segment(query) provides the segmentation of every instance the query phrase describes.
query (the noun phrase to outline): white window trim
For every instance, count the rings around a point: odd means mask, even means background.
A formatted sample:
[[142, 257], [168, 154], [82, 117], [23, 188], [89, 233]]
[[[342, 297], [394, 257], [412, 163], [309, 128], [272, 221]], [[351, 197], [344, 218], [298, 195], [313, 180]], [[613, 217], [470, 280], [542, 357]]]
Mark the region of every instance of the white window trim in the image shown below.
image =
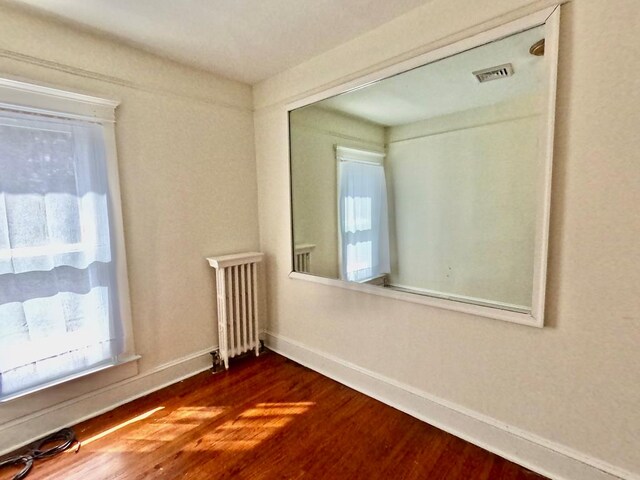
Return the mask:
[[[0, 109], [38, 114], [46, 116], [94, 122], [103, 126], [109, 199], [110, 205], [110, 222], [113, 248], [116, 253], [114, 267], [118, 289], [119, 313], [126, 342], [123, 355], [116, 357], [114, 361], [107, 362], [82, 371], [47, 382], [2, 398], [0, 403], [12, 400], [82, 377], [116, 366], [135, 361], [142, 357], [133, 353], [135, 349], [133, 336], [131, 307], [127, 269], [118, 163], [115, 138], [115, 110], [120, 101], [106, 99], [9, 78], [0, 78]], [[66, 245], [70, 248], [78, 245]]]
[[121, 102], [58, 89], [48, 86], [38, 85], [21, 80], [6, 78], [0, 78], [0, 108], [72, 119], [80, 119], [97, 122], [102, 124], [109, 123], [115, 123], [115, 109]]
[[377, 165], [384, 165], [385, 153], [376, 151], [352, 148], [339, 145], [335, 145], [336, 153], [336, 159], [338, 162], [345, 161], [363, 163]]

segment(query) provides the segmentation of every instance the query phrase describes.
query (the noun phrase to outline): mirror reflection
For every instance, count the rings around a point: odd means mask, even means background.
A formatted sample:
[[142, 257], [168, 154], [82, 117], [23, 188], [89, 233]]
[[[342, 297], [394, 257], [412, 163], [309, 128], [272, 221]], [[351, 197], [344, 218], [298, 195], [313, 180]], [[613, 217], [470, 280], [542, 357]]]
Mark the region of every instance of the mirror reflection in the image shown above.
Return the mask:
[[294, 271], [504, 309], [519, 312], [531, 311], [539, 179], [545, 121], [544, 111], [548, 94], [546, 66], [544, 59], [544, 26], [540, 26], [290, 112], [290, 129]]

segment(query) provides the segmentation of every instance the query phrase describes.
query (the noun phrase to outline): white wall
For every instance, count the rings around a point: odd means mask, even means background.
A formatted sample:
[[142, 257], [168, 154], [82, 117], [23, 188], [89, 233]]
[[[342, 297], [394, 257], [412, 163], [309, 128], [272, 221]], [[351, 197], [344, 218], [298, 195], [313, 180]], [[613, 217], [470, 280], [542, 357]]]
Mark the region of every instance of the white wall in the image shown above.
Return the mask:
[[537, 329], [288, 278], [290, 258], [289, 227], [287, 104], [359, 76], [528, 13], [552, 1], [514, 0], [432, 0], [421, 7], [367, 34], [266, 81], [254, 87], [261, 248], [267, 253], [270, 329], [274, 338], [287, 338], [322, 357], [371, 372], [409, 386], [416, 395], [432, 398], [540, 442], [573, 458], [630, 477], [630, 472], [640, 473], [640, 294], [639, 189], [640, 105], [638, 26], [640, 22], [640, 4], [635, 0], [575, 0], [562, 8], [558, 102], [545, 329]]
[[334, 278], [339, 278], [337, 200], [337, 170], [335, 150], [336, 145], [373, 150], [383, 151], [385, 134], [383, 127], [359, 119], [316, 107], [310, 107], [291, 113], [291, 152], [292, 160], [294, 237], [296, 244], [314, 244], [315, 248], [311, 255], [311, 274]]
[[142, 356], [137, 375], [135, 365], [124, 366], [11, 402], [0, 404], [0, 452], [22, 443], [161, 385], [210, 366], [209, 352], [217, 343], [213, 272], [205, 260], [205, 256], [258, 249], [256, 172], [254, 156], [251, 88], [135, 50], [7, 6], [0, 6], [0, 73], [67, 89], [122, 100], [116, 114], [116, 130], [136, 351]]
[[535, 226], [535, 181], [539, 156], [538, 143], [540, 120], [535, 98], [518, 98], [499, 105], [464, 111], [388, 129], [386, 169], [394, 207], [390, 215], [394, 218], [395, 258], [391, 269], [390, 284], [397, 286], [527, 307], [531, 307]]

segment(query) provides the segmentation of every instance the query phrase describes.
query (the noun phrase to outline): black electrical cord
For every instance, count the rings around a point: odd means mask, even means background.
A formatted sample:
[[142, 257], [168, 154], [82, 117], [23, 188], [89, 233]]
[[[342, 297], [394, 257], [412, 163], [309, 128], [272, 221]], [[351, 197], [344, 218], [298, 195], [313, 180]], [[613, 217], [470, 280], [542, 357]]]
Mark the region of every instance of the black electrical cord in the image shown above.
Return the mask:
[[0, 462], [0, 469], [16, 465], [23, 464], [24, 466], [22, 470], [17, 474], [13, 478], [13, 480], [20, 480], [26, 477], [30, 471], [33, 465], [33, 457], [27, 455], [19, 456], [11, 457]]
[[[49, 458], [58, 454], [70, 448], [76, 440], [75, 432], [70, 428], [66, 428], [45, 437], [27, 446], [24, 452], [18, 455], [7, 458], [0, 461], [0, 470], [4, 468], [21, 464], [24, 465], [22, 470], [12, 478], [15, 480], [21, 480], [25, 478], [32, 468], [35, 460]], [[61, 442], [50, 448], [42, 451], [42, 446], [54, 442]]]

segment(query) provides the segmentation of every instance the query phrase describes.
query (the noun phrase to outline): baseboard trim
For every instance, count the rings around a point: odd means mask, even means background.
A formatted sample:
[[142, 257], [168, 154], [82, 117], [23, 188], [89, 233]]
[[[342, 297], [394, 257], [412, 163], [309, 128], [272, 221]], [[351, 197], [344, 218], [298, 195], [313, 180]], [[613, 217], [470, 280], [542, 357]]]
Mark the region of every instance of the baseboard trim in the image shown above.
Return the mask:
[[265, 340], [268, 348], [296, 362], [423, 421], [536, 472], [553, 479], [562, 480], [640, 480], [640, 476], [579, 452], [442, 399], [415, 388], [361, 367], [278, 334], [266, 331]]
[[[17, 439], [15, 443], [0, 450], [0, 457], [49, 434], [69, 426], [74, 425], [112, 410], [122, 405], [171, 385], [211, 368], [210, 352], [217, 350], [218, 346], [213, 346], [166, 363], [135, 376], [87, 393], [6, 423], [0, 426], [0, 437]], [[23, 438], [20, 432], [26, 430], [39, 432], [27, 438]], [[38, 428], [28, 428], [29, 424], [38, 425]]]

